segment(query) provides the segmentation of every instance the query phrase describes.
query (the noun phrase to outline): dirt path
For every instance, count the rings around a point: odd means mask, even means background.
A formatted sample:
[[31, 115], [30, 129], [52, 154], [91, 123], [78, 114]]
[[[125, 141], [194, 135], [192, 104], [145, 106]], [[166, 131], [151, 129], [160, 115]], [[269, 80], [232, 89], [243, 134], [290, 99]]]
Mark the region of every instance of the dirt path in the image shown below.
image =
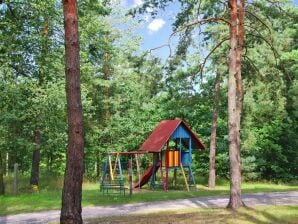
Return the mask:
[[[83, 207], [83, 219], [86, 220], [92, 218], [107, 216], [111, 216], [135, 214], [170, 210], [190, 208], [214, 208], [225, 207], [228, 202], [228, 196], [215, 196], [211, 197], [205, 197], [186, 199], [182, 199], [157, 202], [151, 202], [132, 204], [108, 206]], [[279, 192], [265, 193], [247, 194], [242, 196], [243, 201], [247, 206], [266, 205], [298, 205], [298, 191], [294, 191], [290, 192]], [[0, 223], [6, 224], [11, 223], [46, 223], [59, 221], [60, 211], [56, 210], [54, 211], [50, 211], [12, 215], [0, 217]]]

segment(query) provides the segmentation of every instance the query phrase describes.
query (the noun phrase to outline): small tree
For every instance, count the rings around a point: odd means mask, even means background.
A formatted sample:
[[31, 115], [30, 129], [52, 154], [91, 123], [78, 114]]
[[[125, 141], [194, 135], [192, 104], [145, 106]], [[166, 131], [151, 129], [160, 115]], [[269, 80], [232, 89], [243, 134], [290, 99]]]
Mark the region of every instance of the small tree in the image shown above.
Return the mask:
[[216, 76], [215, 92], [214, 103], [212, 120], [211, 139], [210, 142], [210, 147], [209, 166], [209, 183], [208, 181], [209, 188], [213, 188], [215, 187], [216, 171], [215, 166], [216, 146], [216, 140], [217, 124], [218, 112], [219, 108], [220, 88], [220, 79], [221, 75], [219, 71], [217, 69]]

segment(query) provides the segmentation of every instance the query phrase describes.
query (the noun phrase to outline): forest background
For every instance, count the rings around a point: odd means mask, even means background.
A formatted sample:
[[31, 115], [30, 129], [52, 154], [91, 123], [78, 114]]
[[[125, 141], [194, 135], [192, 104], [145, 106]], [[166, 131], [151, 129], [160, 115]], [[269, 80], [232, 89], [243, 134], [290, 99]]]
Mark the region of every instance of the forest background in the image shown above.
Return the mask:
[[[228, 133], [227, 128], [227, 53], [229, 49], [228, 42], [224, 42], [213, 51], [215, 45], [225, 39], [228, 34], [228, 28], [218, 23], [213, 22], [199, 26], [184, 28], [187, 23], [198, 17], [197, 11], [198, 7], [193, 1], [181, 1], [181, 11], [177, 14], [173, 29], [177, 42], [171, 48], [171, 56], [165, 59], [158, 58], [151, 52], [142, 50], [141, 45], [142, 39], [135, 31], [145, 18], [143, 15], [136, 15], [137, 8], [132, 8], [129, 13], [117, 0], [111, 2], [88, 0], [78, 2], [79, 18], [81, 70], [81, 85], [85, 130], [84, 176], [91, 180], [97, 180], [101, 174], [106, 151], [130, 151], [138, 149], [161, 119], [182, 118], [188, 123], [208, 148], [210, 139], [213, 105], [215, 94], [215, 72], [222, 73], [217, 138], [216, 171], [217, 177], [229, 179]], [[13, 172], [14, 163], [18, 163], [21, 174], [28, 177], [28, 184], [38, 185], [40, 175], [52, 175], [63, 176], [65, 169], [67, 134], [65, 85], [64, 72], [64, 49], [63, 16], [61, 2], [52, 0], [46, 1], [21, 1], [1, 2], [0, 11], [0, 91], [0, 178]], [[278, 3], [278, 7], [273, 7], [269, 1], [256, 1], [247, 6], [251, 13], [246, 14], [250, 19], [247, 27], [242, 65], [244, 88], [244, 98], [241, 135], [242, 176], [246, 180], [266, 180], [287, 182], [297, 180], [298, 170], [298, 66], [298, 9], [291, 4]], [[209, 166], [209, 151], [194, 153], [193, 168], [195, 176], [208, 178]], [[211, 15], [221, 12], [225, 13], [223, 5], [219, 2], [214, 9], [214, 1], [202, 1], [200, 8]], [[144, 156], [142, 163], [144, 169], [150, 161]], [[200, 32], [205, 38], [196, 38]], [[212, 54], [205, 60], [210, 51]]]

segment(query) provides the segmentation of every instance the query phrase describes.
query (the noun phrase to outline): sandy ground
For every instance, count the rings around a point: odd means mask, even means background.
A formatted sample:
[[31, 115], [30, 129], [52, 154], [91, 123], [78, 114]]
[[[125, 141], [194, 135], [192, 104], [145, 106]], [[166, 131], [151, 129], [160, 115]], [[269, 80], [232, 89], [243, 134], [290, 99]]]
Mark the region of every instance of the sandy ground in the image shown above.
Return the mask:
[[[130, 204], [123, 205], [105, 206], [84, 207], [82, 214], [84, 220], [101, 217], [135, 214], [139, 214], [153, 212], [158, 212], [170, 210], [193, 208], [222, 208], [226, 206], [228, 202], [228, 196], [215, 196], [211, 197], [205, 197], [186, 199], [171, 200], [167, 201]], [[261, 193], [250, 194], [242, 195], [243, 202], [248, 206], [267, 205], [298, 205], [298, 191], [294, 191], [290, 192], [283, 192]], [[53, 211], [48, 211], [4, 216], [0, 217], [0, 223], [3, 224], [16, 223], [20, 224], [25, 223], [42, 223], [59, 222], [60, 210], [51, 210]]]

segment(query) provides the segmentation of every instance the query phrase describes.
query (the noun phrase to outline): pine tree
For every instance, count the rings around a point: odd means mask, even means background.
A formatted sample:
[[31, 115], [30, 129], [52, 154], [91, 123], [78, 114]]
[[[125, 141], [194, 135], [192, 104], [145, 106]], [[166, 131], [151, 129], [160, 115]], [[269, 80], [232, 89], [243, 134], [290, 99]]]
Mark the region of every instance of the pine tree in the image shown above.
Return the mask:
[[64, 0], [63, 2], [65, 37], [65, 64], [66, 86], [67, 106], [68, 128], [68, 142], [66, 167], [62, 197], [62, 204], [60, 220], [61, 223], [82, 223], [82, 218], [81, 214], [82, 210], [81, 206], [83, 173], [84, 165], [83, 167], [84, 144], [83, 120], [80, 87], [80, 66], [79, 49], [78, 25], [77, 0]]

